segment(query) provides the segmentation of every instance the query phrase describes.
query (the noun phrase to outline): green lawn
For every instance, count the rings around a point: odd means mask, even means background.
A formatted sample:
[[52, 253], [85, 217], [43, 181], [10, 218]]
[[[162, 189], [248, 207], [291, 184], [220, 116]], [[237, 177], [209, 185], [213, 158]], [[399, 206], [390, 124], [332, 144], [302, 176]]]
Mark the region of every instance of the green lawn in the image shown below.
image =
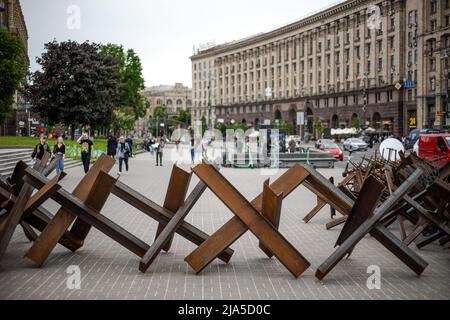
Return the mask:
[[[23, 137], [0, 137], [0, 147], [15, 147], [32, 148], [39, 142], [39, 138]], [[72, 155], [74, 157], [78, 158], [79, 156], [77, 148], [77, 144], [76, 141], [66, 140], [65, 143], [69, 150], [68, 156]], [[106, 152], [107, 146], [107, 139], [94, 139], [94, 150], [99, 151]], [[56, 144], [56, 140], [49, 140], [48, 143], [52, 151], [55, 144]], [[74, 147], [74, 153], [69, 151]], [[135, 143], [140, 143], [143, 141], [135, 141]]]
[[[17, 147], [32, 148], [39, 142], [39, 138], [27, 137], [13, 137], [7, 136], [9, 137], [0, 137], [0, 147]], [[94, 148], [101, 150], [106, 151], [106, 147], [107, 143], [106, 139], [94, 139]], [[66, 146], [72, 146], [76, 145], [76, 141], [66, 140], [65, 142]], [[48, 143], [51, 148], [56, 144], [56, 140], [49, 140]]]

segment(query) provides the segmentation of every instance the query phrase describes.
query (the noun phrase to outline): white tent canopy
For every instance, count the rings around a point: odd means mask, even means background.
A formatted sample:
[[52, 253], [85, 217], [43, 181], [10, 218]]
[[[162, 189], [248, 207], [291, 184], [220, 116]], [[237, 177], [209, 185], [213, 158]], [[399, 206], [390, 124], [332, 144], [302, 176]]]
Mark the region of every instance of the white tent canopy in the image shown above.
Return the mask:
[[348, 128], [344, 129], [332, 129], [331, 131], [331, 135], [334, 136], [354, 135], [356, 135], [358, 134], [358, 130], [355, 128]]

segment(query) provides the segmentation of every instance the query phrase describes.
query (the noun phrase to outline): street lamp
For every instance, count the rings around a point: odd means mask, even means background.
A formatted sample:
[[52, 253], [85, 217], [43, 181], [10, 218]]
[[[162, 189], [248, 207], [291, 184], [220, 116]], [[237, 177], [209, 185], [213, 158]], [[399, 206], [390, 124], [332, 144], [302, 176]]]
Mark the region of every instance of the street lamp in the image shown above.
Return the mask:
[[449, 97], [450, 99], [449, 84], [450, 75], [449, 68], [449, 52], [447, 49], [444, 54], [443, 58], [445, 62], [445, 74], [444, 72], [445, 80], [446, 95], [445, 102], [445, 113], [444, 117], [445, 125], [449, 125]]
[[215, 80], [215, 78], [213, 74], [211, 69], [209, 69], [208, 74], [208, 129], [212, 130], [212, 91], [211, 84], [212, 80]]

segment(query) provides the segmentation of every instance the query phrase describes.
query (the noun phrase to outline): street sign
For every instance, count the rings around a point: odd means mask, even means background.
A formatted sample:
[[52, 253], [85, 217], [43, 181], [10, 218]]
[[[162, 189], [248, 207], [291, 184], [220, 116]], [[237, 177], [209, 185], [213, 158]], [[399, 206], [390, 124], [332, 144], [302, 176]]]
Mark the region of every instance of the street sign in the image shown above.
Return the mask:
[[403, 83], [403, 87], [406, 88], [415, 88], [417, 85], [417, 83], [413, 81], [408, 81], [410, 80], [406, 81]]
[[396, 82], [395, 87], [397, 90], [401, 90], [402, 86], [403, 88], [402, 84], [398, 83], [397, 84]]
[[447, 112], [437, 112], [437, 116], [439, 117], [443, 117], [447, 115]]
[[297, 126], [300, 126], [305, 125], [305, 113], [303, 112], [298, 112], [297, 115]]

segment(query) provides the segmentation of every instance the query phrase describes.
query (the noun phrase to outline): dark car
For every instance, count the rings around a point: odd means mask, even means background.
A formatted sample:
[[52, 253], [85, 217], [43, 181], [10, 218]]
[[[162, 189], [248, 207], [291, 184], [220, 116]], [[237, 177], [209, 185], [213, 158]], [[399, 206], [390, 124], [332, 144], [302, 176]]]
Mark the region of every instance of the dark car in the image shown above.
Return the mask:
[[438, 134], [443, 132], [442, 131], [434, 129], [416, 129], [412, 131], [411, 131], [409, 135], [406, 139], [405, 145], [405, 149], [408, 150], [413, 149], [414, 146], [419, 139], [420, 135], [434, 134]]

